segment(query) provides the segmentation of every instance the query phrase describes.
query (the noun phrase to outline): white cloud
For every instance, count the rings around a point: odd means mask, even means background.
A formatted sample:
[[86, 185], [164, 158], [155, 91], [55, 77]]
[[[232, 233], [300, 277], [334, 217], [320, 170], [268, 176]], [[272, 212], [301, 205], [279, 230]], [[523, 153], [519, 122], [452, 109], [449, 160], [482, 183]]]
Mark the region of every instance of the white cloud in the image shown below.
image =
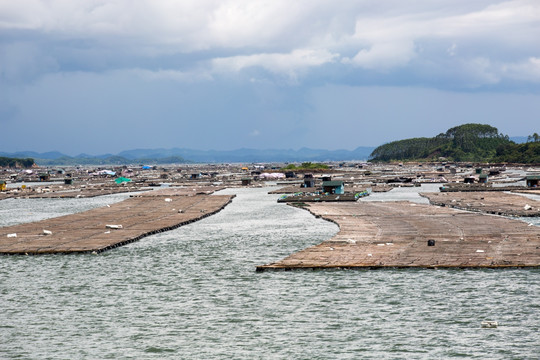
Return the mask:
[[[402, 67], [416, 58], [434, 61], [419, 51], [419, 44], [430, 46], [445, 42], [452, 45], [446, 47], [446, 55], [457, 56], [456, 50], [462, 44], [467, 46], [470, 52], [474, 52], [473, 57], [464, 52], [461, 61], [471, 61], [471, 66], [478, 66], [477, 59], [489, 56], [509, 56], [503, 49], [516, 47], [540, 53], [540, 44], [533, 34], [540, 33], [540, 3], [529, 0], [514, 0], [478, 8], [472, 3], [468, 9], [430, 8], [425, 4], [425, 12], [412, 6], [409, 10], [405, 5], [397, 5], [391, 16], [383, 12], [378, 14], [365, 16], [359, 15], [356, 20], [355, 33], [349, 38], [349, 48], [359, 48], [354, 57], [344, 59], [345, 63], [373, 70], [385, 70]], [[499, 59], [489, 59], [495, 62]], [[495, 44], [500, 48], [493, 48]]]
[[386, 70], [405, 65], [411, 61], [416, 55], [414, 44], [411, 41], [404, 40], [395, 42], [379, 43], [375, 44], [368, 49], [361, 49], [352, 59], [346, 58], [343, 59], [343, 63], [359, 66], [366, 69], [377, 70]]
[[246, 68], [253, 67], [261, 67], [273, 73], [286, 75], [295, 79], [299, 72], [309, 68], [319, 66], [333, 62], [339, 57], [339, 54], [333, 54], [326, 50], [304, 49], [300, 49], [284, 54], [279, 53], [265, 54], [259, 54], [244, 56], [239, 56], [224, 58], [219, 58], [212, 60], [212, 66], [215, 72], [238, 72]]
[[326, 1], [303, 0], [292, 3], [287, 0], [261, 0], [249, 2], [241, 0], [185, 0], [181, 1], [169, 0], [151, 1], [111, 0], [60, 0], [48, 1], [30, 0], [17, 2], [3, 1], [0, 6], [0, 29], [30, 29], [46, 33], [51, 36], [95, 38], [102, 41], [133, 40], [138, 43], [148, 43], [165, 47], [174, 46], [177, 51], [187, 52], [215, 48], [238, 48], [246, 46], [283, 46], [284, 41], [290, 44], [286, 39], [295, 39], [303, 27], [310, 29], [314, 26], [310, 24], [313, 18], [320, 18], [320, 2], [327, 8], [331, 5]]
[[526, 41], [535, 41], [534, 36], [527, 36], [520, 31], [530, 28], [539, 28], [540, 14], [540, 7], [537, 1], [533, 0], [513, 0], [490, 5], [476, 11], [470, 11], [460, 14], [452, 16], [444, 16], [430, 21], [430, 27], [433, 31], [434, 35], [439, 36], [480, 37], [489, 37], [500, 36], [500, 42], [504, 43], [512, 39], [529, 39]]
[[[418, 77], [426, 66], [441, 79], [446, 72], [468, 74], [470, 69], [481, 69], [476, 83], [495, 84], [508, 77], [524, 83], [535, 82], [535, 77], [520, 76], [526, 69], [536, 69], [530, 58], [540, 58], [540, 43], [535, 35], [540, 33], [540, 3], [536, 0], [479, 0], [405, 1], [344, 0], [337, 3], [329, 0], [252, 0], [162, 0], [158, 1], [142, 0], [27, 0], [0, 2], [0, 35], [6, 35], [0, 48], [4, 53], [0, 70], [15, 78], [24, 74], [70, 71], [106, 71], [112, 69], [146, 69], [150, 79], [167, 78], [184, 82], [185, 78], [207, 80], [212, 73], [236, 73], [245, 69], [259, 67], [271, 73], [297, 80], [298, 76], [327, 64], [334, 64], [336, 78], [344, 78], [343, 71], [375, 71], [379, 77], [391, 77], [394, 72], [407, 71], [412, 82], [425, 83], [426, 79]], [[22, 41], [39, 50], [31, 58], [9, 48]], [[461, 85], [469, 87], [465, 80]]]
[[498, 73], [497, 67], [492, 64], [490, 60], [486, 58], [478, 57], [470, 60], [463, 63], [463, 68], [468, 78], [463, 80], [465, 85], [471, 87], [477, 87], [482, 85], [495, 84], [500, 82], [501, 78]]
[[531, 82], [540, 83], [540, 57], [531, 57], [525, 61], [517, 63], [505, 64], [501, 66], [501, 72], [508, 78], [514, 80], [526, 81]]

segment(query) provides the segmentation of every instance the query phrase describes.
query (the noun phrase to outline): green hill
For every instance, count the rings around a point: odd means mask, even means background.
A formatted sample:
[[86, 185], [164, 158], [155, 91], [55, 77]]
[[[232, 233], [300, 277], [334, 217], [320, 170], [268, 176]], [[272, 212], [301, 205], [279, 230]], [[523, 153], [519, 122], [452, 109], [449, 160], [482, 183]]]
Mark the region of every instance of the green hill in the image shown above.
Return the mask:
[[392, 161], [432, 161], [443, 157], [449, 160], [456, 161], [505, 162], [540, 163], [540, 144], [537, 134], [529, 137], [530, 142], [523, 144], [517, 144], [510, 140], [508, 136], [498, 133], [498, 129], [489, 125], [479, 124], [465, 124], [449, 129], [446, 133], [442, 133], [432, 138], [415, 138], [396, 141], [379, 146], [370, 154], [370, 160], [383, 162]]

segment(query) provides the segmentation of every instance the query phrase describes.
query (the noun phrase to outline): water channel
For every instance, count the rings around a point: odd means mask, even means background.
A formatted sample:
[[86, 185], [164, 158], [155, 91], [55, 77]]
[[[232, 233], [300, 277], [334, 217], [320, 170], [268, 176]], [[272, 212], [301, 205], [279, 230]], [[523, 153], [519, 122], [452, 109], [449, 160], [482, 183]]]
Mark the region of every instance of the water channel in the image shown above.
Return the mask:
[[[332, 237], [338, 230], [336, 225], [313, 217], [308, 212], [277, 203], [278, 195], [268, 195], [268, 188], [254, 189], [228, 189], [221, 193], [238, 195], [232, 203], [220, 213], [176, 230], [148, 237], [136, 243], [97, 255], [0, 256], [0, 358], [5, 359], [431, 359], [463, 358], [474, 359], [536, 359], [540, 348], [540, 269], [472, 270], [350, 270], [275, 272], [255, 273], [255, 266], [281, 259], [291, 253]], [[0, 226], [71, 213], [122, 200], [126, 195], [112, 195], [93, 199], [4, 200], [0, 202]], [[397, 198], [417, 198], [412, 189], [396, 190]], [[480, 322], [495, 319], [500, 325], [495, 329], [481, 329]]]

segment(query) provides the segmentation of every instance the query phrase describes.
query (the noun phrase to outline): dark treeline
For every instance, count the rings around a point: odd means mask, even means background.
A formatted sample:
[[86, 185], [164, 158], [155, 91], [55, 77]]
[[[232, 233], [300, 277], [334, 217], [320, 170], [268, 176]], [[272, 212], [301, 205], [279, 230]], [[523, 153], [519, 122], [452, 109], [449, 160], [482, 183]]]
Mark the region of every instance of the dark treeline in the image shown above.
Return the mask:
[[26, 168], [31, 168], [34, 163], [34, 159], [30, 158], [16, 158], [0, 157], [0, 167], [8, 167], [13, 168], [17, 167]]
[[529, 137], [529, 142], [525, 144], [517, 144], [509, 140], [508, 136], [499, 133], [497, 128], [482, 124], [466, 124], [449, 129], [446, 133], [442, 133], [432, 138], [415, 138], [396, 141], [385, 144], [376, 148], [370, 156], [370, 161], [400, 161], [423, 160], [427, 161], [436, 160], [441, 157], [454, 161], [503, 162], [540, 163], [539, 144], [539, 138], [536, 133]]
[[498, 161], [502, 162], [525, 163], [531, 163], [540, 164], [540, 141], [537, 136], [535, 140], [522, 144], [511, 144], [503, 145], [497, 148], [497, 157]]
[[325, 169], [329, 169], [328, 165], [323, 164], [321, 163], [303, 162], [301, 165], [297, 166], [293, 164], [290, 164], [283, 168], [283, 170], [310, 170]]

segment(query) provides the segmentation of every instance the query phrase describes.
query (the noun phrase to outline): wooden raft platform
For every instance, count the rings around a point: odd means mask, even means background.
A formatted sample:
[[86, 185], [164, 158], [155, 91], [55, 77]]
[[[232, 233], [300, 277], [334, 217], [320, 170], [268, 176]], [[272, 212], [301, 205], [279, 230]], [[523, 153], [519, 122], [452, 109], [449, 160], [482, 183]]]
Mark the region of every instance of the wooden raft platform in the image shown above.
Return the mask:
[[149, 192], [139, 194], [138, 196], [148, 196], [152, 197], [157, 196], [185, 196], [204, 195], [208, 195], [212, 194], [217, 191], [225, 189], [225, 186], [189, 186], [181, 187], [176, 186], [170, 187], [159, 188]]
[[[100, 252], [133, 242], [150, 235], [169, 230], [194, 222], [218, 212], [231, 202], [234, 196], [224, 195], [197, 195], [195, 196], [175, 196], [133, 197], [118, 203], [80, 213], [29, 223], [0, 228], [0, 254], [33, 254], [76, 253]], [[122, 225], [122, 229], [110, 229], [105, 225]], [[45, 235], [44, 230], [51, 231], [51, 235]]]
[[441, 186], [440, 191], [443, 192], [485, 192], [490, 191], [494, 192], [513, 191], [518, 191], [527, 190], [528, 188], [524, 186], [491, 186], [491, 184], [486, 185], [484, 184], [467, 184], [460, 183], [456, 184], [446, 184]]
[[[339, 233], [332, 239], [293, 254], [281, 261], [257, 267], [257, 271], [276, 269], [300, 269], [305, 268], [316, 269], [339, 268], [462, 268], [473, 267], [488, 268], [511, 267], [540, 267], [540, 228], [523, 222], [496, 216], [484, 215], [453, 209], [402, 202], [358, 202], [356, 203], [310, 203], [307, 208], [311, 213], [336, 223], [341, 227]], [[428, 240], [434, 240], [434, 246], [428, 246]]]
[[443, 206], [466, 210], [491, 214], [521, 217], [540, 217], [540, 201], [527, 198], [523, 196], [513, 194], [489, 192], [448, 192], [446, 193], [421, 193], [420, 195], [429, 199], [430, 203], [434, 205]]
[[360, 198], [368, 195], [367, 193], [360, 195], [359, 193], [357, 197], [357, 195], [353, 193], [348, 193], [344, 194], [314, 194], [292, 195], [280, 198], [276, 201], [279, 203], [293, 203], [316, 202], [345, 202], [356, 201]]
[[147, 191], [152, 189], [148, 187], [122, 186], [115, 185], [117, 186], [105, 187], [94, 187], [66, 189], [53, 188], [51, 191], [37, 191], [33, 188], [17, 191], [0, 192], [0, 200], [12, 198], [18, 199], [21, 198], [33, 199], [44, 198], [90, 198], [100, 196], [122, 193]]

